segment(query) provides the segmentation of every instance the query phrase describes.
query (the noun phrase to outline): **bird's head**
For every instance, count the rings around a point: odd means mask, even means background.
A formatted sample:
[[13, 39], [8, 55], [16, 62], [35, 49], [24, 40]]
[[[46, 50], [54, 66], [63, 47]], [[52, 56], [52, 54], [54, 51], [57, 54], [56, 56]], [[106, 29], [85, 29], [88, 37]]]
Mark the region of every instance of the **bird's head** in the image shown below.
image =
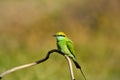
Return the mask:
[[58, 32], [54, 35], [52, 36], [59, 38], [60, 37], [64, 37], [62, 38], [67, 37], [65, 33], [63, 32]]

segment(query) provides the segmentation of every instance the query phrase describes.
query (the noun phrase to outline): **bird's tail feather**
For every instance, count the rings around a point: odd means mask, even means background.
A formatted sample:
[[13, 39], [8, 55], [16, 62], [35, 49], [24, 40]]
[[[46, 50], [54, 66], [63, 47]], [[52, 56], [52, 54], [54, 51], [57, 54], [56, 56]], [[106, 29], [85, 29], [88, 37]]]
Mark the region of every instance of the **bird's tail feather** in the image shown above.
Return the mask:
[[74, 64], [75, 64], [76, 68], [81, 69], [81, 67], [77, 61], [73, 60]]
[[78, 68], [79, 69], [83, 76], [85, 80], [86, 80], [86, 78], [81, 68], [81, 67], [78, 62], [73, 59], [72, 59], [77, 69]]

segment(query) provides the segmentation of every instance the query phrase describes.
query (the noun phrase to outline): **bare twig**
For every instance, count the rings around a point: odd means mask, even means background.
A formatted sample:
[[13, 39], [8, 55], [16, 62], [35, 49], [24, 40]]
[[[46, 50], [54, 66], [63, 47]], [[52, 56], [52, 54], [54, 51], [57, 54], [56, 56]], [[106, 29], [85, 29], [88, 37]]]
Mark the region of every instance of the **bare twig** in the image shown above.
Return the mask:
[[49, 51], [44, 59], [36, 61], [36, 62], [31, 63], [19, 66], [15, 67], [4, 72], [0, 74], [0, 79], [2, 79], [2, 77], [8, 74], [21, 69], [33, 66], [41, 63], [45, 61], [49, 58], [50, 54], [54, 52], [61, 53], [59, 54], [63, 55], [63, 53], [56, 49], [53, 49]]
[[[44, 59], [36, 61], [36, 62], [31, 63], [19, 66], [15, 67], [4, 72], [0, 74], [0, 79], [2, 79], [2, 77], [15, 71], [25, 68], [33, 66], [41, 63], [45, 61], [49, 58], [50, 54], [56, 52], [62, 55], [67, 59], [69, 66], [71, 76], [72, 80], [75, 80], [73, 72], [72, 65], [70, 59], [67, 55], [63, 55], [65, 54], [60, 51], [56, 49], [53, 49], [49, 51]], [[78, 66], [77, 69], [78, 67], [81, 71], [84, 77], [85, 77], [81, 69], [80, 65], [77, 63], [75, 63], [79, 65]], [[84, 79], [86, 80], [86, 78]]]
[[71, 80], [75, 80], [73, 71], [72, 64], [70, 58], [66, 55], [64, 55], [67, 61], [68, 61], [69, 67], [71, 78]]
[[0, 80], [4, 75], [5, 75], [13, 72], [21, 69], [26, 68], [31, 66], [36, 65], [35, 61], [34, 63], [27, 64], [15, 67], [4, 72], [0, 74], [0, 78], [1, 76]]

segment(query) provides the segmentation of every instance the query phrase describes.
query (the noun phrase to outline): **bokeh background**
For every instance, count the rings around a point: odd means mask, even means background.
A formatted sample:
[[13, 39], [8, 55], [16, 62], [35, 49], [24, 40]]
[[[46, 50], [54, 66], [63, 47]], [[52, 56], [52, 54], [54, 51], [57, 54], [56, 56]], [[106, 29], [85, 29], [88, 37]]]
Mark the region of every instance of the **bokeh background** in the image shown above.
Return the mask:
[[[73, 40], [75, 48], [76, 53], [76, 57], [78, 61], [81, 65], [84, 72], [88, 80], [120, 80], [120, 0], [0, 0], [0, 73], [5, 71], [16, 66], [22, 65], [24, 64], [33, 62], [40, 59], [44, 58], [48, 51], [52, 49], [56, 48], [56, 40], [51, 36], [59, 31], [63, 31]], [[5, 76], [4, 76], [3, 80], [70, 80], [70, 76], [67, 63], [64, 57], [58, 54], [52, 54], [49, 60], [39, 65], [17, 71]], [[73, 66], [76, 80], [84, 80], [80, 72]]]

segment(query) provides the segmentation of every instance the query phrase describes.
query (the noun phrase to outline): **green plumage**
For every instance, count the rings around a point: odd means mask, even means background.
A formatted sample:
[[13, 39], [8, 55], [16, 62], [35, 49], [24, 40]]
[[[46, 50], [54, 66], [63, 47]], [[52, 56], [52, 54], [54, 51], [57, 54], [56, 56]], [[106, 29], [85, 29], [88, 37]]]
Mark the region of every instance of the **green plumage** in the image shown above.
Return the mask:
[[74, 50], [73, 43], [70, 39], [66, 37], [60, 37], [62, 36], [58, 37], [57, 38], [57, 43], [58, 49], [67, 55], [72, 58], [76, 57], [75, 56]]
[[66, 55], [70, 57], [73, 61], [77, 68], [82, 68], [80, 66], [75, 59], [75, 55], [73, 43], [65, 34], [66, 33], [61, 32], [57, 32], [59, 33], [55, 33], [57, 34], [53, 36], [56, 37], [58, 50], [59, 50]]

